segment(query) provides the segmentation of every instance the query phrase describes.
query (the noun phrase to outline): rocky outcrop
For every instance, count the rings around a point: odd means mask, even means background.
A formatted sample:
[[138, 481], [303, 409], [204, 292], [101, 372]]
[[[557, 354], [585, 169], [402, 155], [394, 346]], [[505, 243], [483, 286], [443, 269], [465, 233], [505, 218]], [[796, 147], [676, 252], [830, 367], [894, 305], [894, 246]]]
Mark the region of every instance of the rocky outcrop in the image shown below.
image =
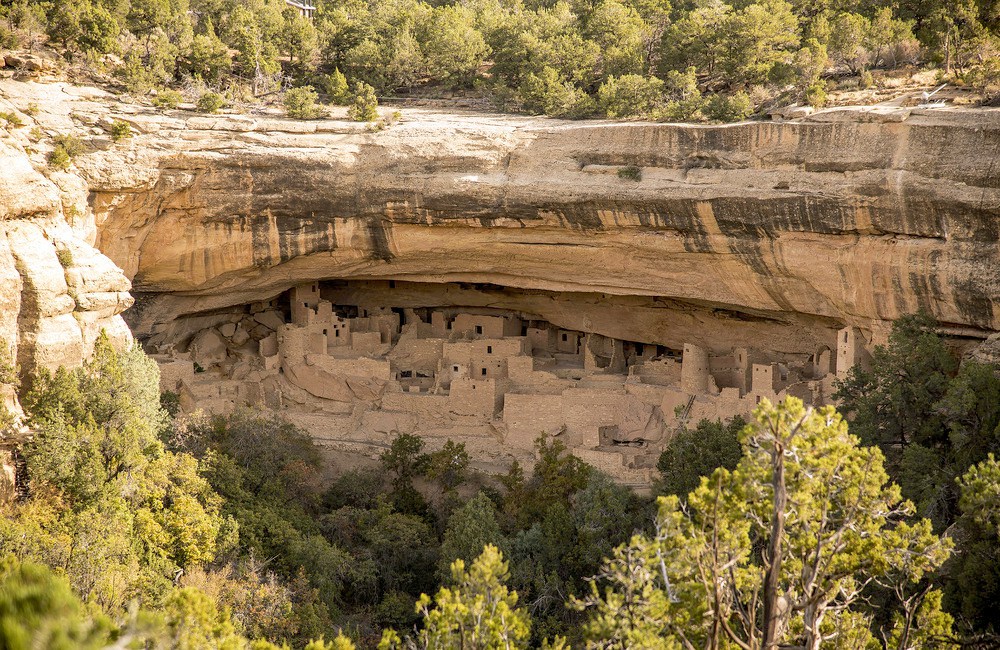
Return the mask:
[[9, 127], [0, 138], [0, 245], [0, 342], [25, 375], [40, 367], [77, 366], [88, 355], [97, 336], [105, 329], [115, 340], [130, 340], [129, 330], [119, 314], [131, 306], [130, 283], [119, 267], [95, 248], [93, 214], [89, 208], [87, 188], [78, 177], [70, 173], [48, 170], [39, 154], [32, 158], [27, 115], [21, 114], [25, 127]]
[[[463, 441], [474, 457], [489, 464], [520, 453], [528, 463], [539, 431], [561, 435], [577, 455], [631, 485], [645, 484], [668, 430], [688, 420], [744, 414], [761, 400], [791, 393], [815, 404], [829, 402], [834, 378], [866, 359], [864, 348], [883, 338], [892, 319], [923, 308], [960, 340], [981, 340], [1000, 330], [998, 273], [1000, 112], [989, 110], [858, 109], [821, 111], [796, 120], [719, 126], [587, 122], [407, 111], [400, 123], [377, 129], [337, 119], [299, 123], [274, 116], [209, 116], [133, 106], [94, 88], [0, 80], [0, 109], [18, 115], [0, 134], [0, 336], [26, 374], [35, 368], [79, 364], [102, 329], [126, 341], [124, 311], [134, 333], [158, 355], [163, 389], [177, 391], [180, 406], [224, 412], [246, 403], [279, 409], [326, 444], [372, 454], [400, 431]], [[78, 137], [83, 149], [66, 171], [56, 171], [46, 160], [58, 136]], [[13, 465], [0, 438], [0, 502]], [[129, 123], [133, 136], [117, 142], [110, 136], [116, 119]], [[0, 400], [18, 409], [11, 386], [0, 385]], [[995, 335], [980, 354], [995, 353]]]
[[[200, 116], [181, 111], [165, 113], [117, 104], [108, 97], [59, 87], [8, 82], [4, 88], [12, 102], [44, 104], [40, 125], [80, 133], [92, 149], [74, 164], [90, 195], [87, 213], [96, 216], [97, 246], [131, 278], [140, 304], [128, 313], [131, 325], [142, 338], [169, 330], [173, 319], [273, 297], [296, 283], [319, 279], [399, 279], [431, 283], [476, 283], [560, 293], [566, 302], [539, 297], [529, 309], [556, 325], [586, 309], [588, 321], [575, 328], [627, 340], [672, 345], [690, 342], [716, 349], [745, 342], [782, 352], [813, 351], [843, 325], [860, 327], [869, 340], [879, 338], [892, 318], [924, 308], [957, 333], [981, 337], [1000, 328], [997, 243], [1000, 113], [989, 110], [831, 110], [796, 121], [715, 126], [588, 122], [406, 111], [402, 122], [377, 132], [342, 120], [295, 122], [268, 116]], [[136, 136], [114, 145], [105, 133], [111, 118], [129, 121]], [[66, 302], [45, 315], [52, 320], [78, 311]], [[46, 295], [57, 295], [61, 286], [46, 287]]]
[[[151, 298], [134, 321], [143, 334], [179, 313], [206, 310], [268, 297], [297, 282], [320, 278], [392, 278], [436, 282], [455, 281], [612, 296], [669, 298], [683, 312], [699, 314], [686, 333], [600, 331], [608, 336], [673, 344], [723, 317], [728, 322], [774, 322], [791, 332], [828, 330], [846, 324], [878, 332], [885, 322], [922, 307], [945, 323], [978, 331], [997, 330], [997, 184], [993, 159], [1000, 148], [1000, 113], [974, 112], [874, 115], [856, 112], [820, 113], [808, 122], [717, 127], [654, 125], [563, 124], [545, 120], [414, 117], [381, 133], [368, 133], [346, 123], [294, 123], [269, 120], [134, 117], [146, 135], [136, 145], [157, 147], [138, 153], [124, 185], [114, 157], [97, 156], [83, 164], [101, 226], [99, 244]], [[637, 166], [639, 182], [618, 172]]]

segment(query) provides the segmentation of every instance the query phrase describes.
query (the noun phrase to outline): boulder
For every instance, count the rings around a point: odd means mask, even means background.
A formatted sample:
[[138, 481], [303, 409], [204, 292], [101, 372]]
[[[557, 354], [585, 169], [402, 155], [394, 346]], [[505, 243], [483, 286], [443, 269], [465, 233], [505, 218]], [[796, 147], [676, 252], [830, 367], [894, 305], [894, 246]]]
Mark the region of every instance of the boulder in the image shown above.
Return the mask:
[[250, 340], [250, 335], [243, 326], [241, 322], [239, 325], [234, 327], [234, 331], [230, 336], [232, 343], [237, 346], [242, 346]]
[[254, 319], [260, 324], [273, 331], [278, 331], [285, 323], [284, 319], [279, 312], [273, 310], [269, 310], [254, 314]]
[[204, 368], [221, 363], [227, 358], [227, 348], [226, 343], [219, 331], [215, 328], [210, 328], [201, 331], [193, 340], [189, 349], [192, 359]]

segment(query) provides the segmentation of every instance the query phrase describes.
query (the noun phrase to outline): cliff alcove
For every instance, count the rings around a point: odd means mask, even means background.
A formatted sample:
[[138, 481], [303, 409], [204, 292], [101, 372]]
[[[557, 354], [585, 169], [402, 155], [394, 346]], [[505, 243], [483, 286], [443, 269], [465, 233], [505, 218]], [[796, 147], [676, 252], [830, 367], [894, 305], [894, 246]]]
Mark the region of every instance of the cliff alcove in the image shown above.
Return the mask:
[[[831, 379], [883, 338], [892, 319], [923, 308], [960, 341], [982, 340], [998, 329], [996, 152], [1000, 150], [1000, 113], [993, 110], [869, 108], [824, 110], [801, 120], [713, 126], [587, 122], [407, 110], [401, 122], [379, 132], [338, 120], [295, 121], [264, 115], [207, 116], [124, 104], [101, 90], [4, 80], [4, 101], [12, 107], [46, 106], [0, 140], [5, 172], [0, 178], [1, 333], [23, 368], [79, 363], [99, 329], [137, 338], [163, 361], [165, 388], [179, 392], [187, 405], [224, 409], [262, 401], [285, 411], [329, 444], [373, 454], [394, 431], [475, 440], [481, 459], [530, 455], [530, 441], [543, 430], [565, 436], [580, 453], [634, 484], [647, 480], [650, 454], [678, 419], [743, 413], [759, 397], [793, 390], [815, 402], [829, 400]], [[78, 137], [85, 149], [64, 172], [45, 164], [55, 136]], [[483, 382], [484, 357], [500, 357], [487, 371], [492, 403], [456, 397], [452, 380]], [[129, 123], [133, 137], [115, 143], [107, 133], [115, 120]], [[596, 403], [608, 407], [605, 416], [586, 410]]]
[[[530, 462], [534, 441], [542, 432], [560, 437], [574, 452], [623, 482], [647, 486], [659, 450], [674, 429], [688, 421], [748, 414], [761, 399], [792, 393], [814, 404], [831, 400], [833, 378], [864, 357], [863, 339], [856, 328], [796, 327], [774, 318], [741, 314], [655, 297], [529, 290], [475, 283], [422, 283], [392, 280], [315, 280], [255, 302], [179, 316], [154, 330], [144, 343], [161, 365], [162, 389], [177, 392], [182, 409], [223, 413], [257, 403], [283, 413], [332, 446], [369, 453], [386, 446], [399, 433], [462, 441], [477, 451], [480, 462], [503, 462], [515, 456]], [[753, 342], [784, 337], [786, 352], [766, 352]], [[812, 338], [828, 341], [798, 352]], [[684, 340], [710, 341], [716, 337], [713, 349]], [[798, 328], [797, 340], [784, 334]]]

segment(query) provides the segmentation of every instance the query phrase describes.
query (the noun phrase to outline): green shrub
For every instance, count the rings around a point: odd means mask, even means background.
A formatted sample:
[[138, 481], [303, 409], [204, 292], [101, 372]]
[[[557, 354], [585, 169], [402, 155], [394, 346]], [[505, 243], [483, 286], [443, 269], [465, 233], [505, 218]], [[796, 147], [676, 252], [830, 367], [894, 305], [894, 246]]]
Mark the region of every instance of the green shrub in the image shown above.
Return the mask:
[[30, 116], [34, 116], [39, 113], [40, 109], [37, 103], [29, 103], [29, 105], [25, 108], [23, 110], [24, 113]]
[[167, 89], [165, 90], [159, 91], [153, 101], [154, 106], [165, 109], [177, 109], [183, 98], [180, 92]]
[[216, 113], [225, 106], [226, 102], [222, 95], [218, 93], [209, 91], [200, 96], [196, 104], [198, 110], [205, 113]]
[[603, 113], [611, 118], [645, 115], [649, 114], [662, 101], [664, 86], [664, 82], [654, 77], [645, 77], [633, 74], [628, 74], [617, 77], [611, 76], [598, 88], [597, 95], [598, 104]]
[[705, 115], [710, 119], [725, 122], [733, 122], [743, 120], [750, 116], [753, 111], [753, 105], [748, 95], [741, 91], [731, 95], [714, 95], [709, 99], [704, 108]]
[[7, 127], [18, 128], [24, 126], [24, 123], [17, 114], [11, 111], [12, 112], [0, 112], [0, 119], [4, 120]]
[[7, 28], [6, 24], [0, 24], [0, 48], [8, 48], [12, 49], [18, 47], [18, 38], [15, 32]]
[[642, 177], [642, 171], [640, 167], [632, 165], [628, 165], [618, 169], [617, 174], [620, 179], [639, 182]]
[[114, 75], [119, 79], [129, 93], [136, 95], [141, 95], [146, 93], [156, 85], [157, 81], [153, 72], [137, 53], [131, 51], [125, 58], [123, 64], [114, 71]]
[[284, 99], [284, 105], [288, 116], [297, 119], [315, 119], [323, 116], [325, 112], [321, 107], [317, 105], [318, 96], [312, 86], [305, 86], [297, 88], [291, 89], [286, 92]]
[[825, 83], [821, 81], [817, 81], [809, 86], [805, 91], [804, 96], [804, 101], [809, 105], [818, 108], [823, 107], [827, 101], [827, 95]]
[[70, 135], [59, 135], [54, 140], [56, 146], [63, 148], [70, 158], [73, 158], [81, 154], [85, 151], [85, 147], [82, 141], [77, 137]]
[[350, 89], [345, 76], [341, 73], [339, 69], [335, 69], [333, 73], [323, 76], [320, 82], [320, 90], [327, 95], [330, 102], [339, 105], [345, 105], [351, 102], [351, 97]]
[[401, 120], [402, 116], [400, 111], [396, 110], [387, 116], [381, 117], [375, 121], [368, 124], [367, 129], [370, 132], [378, 132], [396, 124]]
[[129, 123], [121, 120], [116, 120], [112, 123], [111, 130], [111, 135], [114, 142], [118, 142], [124, 139], [131, 138], [132, 136], [132, 131]]
[[980, 65], [975, 66], [968, 71], [964, 78], [965, 82], [981, 93], [988, 94], [993, 94], [1000, 90], [1000, 61], [994, 58], [989, 58]]
[[348, 118], [354, 121], [371, 122], [378, 118], [378, 114], [377, 110], [378, 102], [374, 88], [368, 84], [363, 82], [356, 82], [354, 89], [354, 100], [348, 111]]
[[654, 110], [650, 115], [651, 119], [659, 121], [674, 122], [682, 122], [698, 120], [702, 118], [702, 111], [707, 103], [701, 95], [697, 95], [687, 99], [670, 101]]
[[860, 88], [865, 89], [872, 87], [874, 84], [874, 78], [872, 73], [868, 70], [862, 70], [860, 77]]
[[113, 627], [110, 620], [96, 608], [87, 608], [74, 592], [67, 578], [44, 565], [25, 561], [13, 554], [0, 556], [0, 647], [9, 649], [36, 648], [95, 650], [106, 647], [112, 636]]
[[534, 114], [542, 114], [554, 117], [577, 118], [584, 117], [593, 113], [595, 106], [594, 100], [582, 90], [563, 78], [553, 68], [545, 66], [539, 74], [530, 73], [518, 89], [524, 110]]
[[170, 417], [176, 417], [180, 410], [180, 397], [178, 393], [173, 391], [163, 391], [160, 396], [160, 403], [162, 408], [167, 412]]
[[734, 468], [743, 453], [738, 436], [746, 423], [741, 417], [735, 417], [726, 423], [702, 419], [694, 429], [683, 428], [669, 443], [658, 459], [657, 467], [661, 475], [655, 487], [659, 494], [672, 494], [683, 498], [698, 486], [702, 476], [709, 476], [717, 467]]
[[64, 170], [69, 168], [71, 162], [71, 158], [63, 147], [58, 145], [48, 154], [48, 162], [51, 167]]
[[68, 169], [71, 163], [73, 158], [83, 153], [85, 149], [84, 145], [80, 139], [70, 135], [59, 135], [54, 140], [54, 147], [48, 157], [48, 162], [51, 167], [58, 169]]

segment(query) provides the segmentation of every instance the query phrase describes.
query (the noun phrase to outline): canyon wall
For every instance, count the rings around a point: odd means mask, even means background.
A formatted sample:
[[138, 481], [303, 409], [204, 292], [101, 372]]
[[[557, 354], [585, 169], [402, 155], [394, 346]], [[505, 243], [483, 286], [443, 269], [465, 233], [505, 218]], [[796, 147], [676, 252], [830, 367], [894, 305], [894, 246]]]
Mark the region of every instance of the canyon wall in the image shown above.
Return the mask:
[[297, 282], [328, 278], [392, 278], [426, 282], [469, 282], [573, 294], [667, 300], [674, 316], [662, 323], [622, 318], [614, 307], [589, 328], [607, 336], [675, 345], [685, 339], [712, 347], [735, 343], [718, 337], [721, 328], [755, 339], [771, 336], [770, 346], [813, 346], [803, 338], [822, 337], [841, 325], [857, 326], [877, 335], [892, 318], [923, 308], [957, 331], [984, 333], [997, 329], [997, 154], [1000, 149], [1000, 112], [821, 112], [808, 122], [699, 126], [583, 123], [407, 113], [402, 122], [375, 134], [344, 122], [298, 122], [245, 118], [129, 116], [143, 134], [124, 153], [87, 156], [81, 163], [99, 225], [98, 246], [127, 272], [144, 301], [131, 320], [143, 336], [176, 316], [270, 297]]
[[[43, 107], [13, 139], [37, 124], [48, 136], [74, 132], [87, 144], [70, 173], [41, 172], [47, 142], [4, 144], [3, 154], [17, 174], [4, 178], [3, 228], [9, 242], [37, 242], [0, 248], [4, 278], [2, 332], [17, 331], [24, 366], [72, 357], [97, 325], [108, 325], [128, 302], [125, 282], [89, 244], [94, 243], [132, 282], [138, 305], [126, 314], [136, 334], [145, 338], [166, 330], [176, 318], [270, 298], [298, 283], [319, 279], [400, 279], [428, 283], [462, 282], [559, 293], [590, 311], [577, 329], [628, 340], [679, 346], [686, 341], [717, 350], [748, 342], [776, 352], [805, 351], [830, 340], [840, 326], [860, 327], [869, 342], [883, 335], [889, 320], [924, 308], [957, 334], [978, 337], [997, 330], [1000, 112], [989, 110], [828, 110], [801, 121], [713, 126], [587, 122], [405, 111], [401, 122], [379, 131], [338, 120], [299, 122], [267, 116], [206, 116], [125, 105], [102, 93], [67, 86], [6, 81], [2, 87], [8, 106], [21, 109], [33, 103]], [[548, 321], [566, 326], [580, 313], [546, 297], [530, 308]], [[115, 144], [107, 134], [111, 119], [128, 121], [135, 136]], [[74, 266], [59, 270], [57, 251], [72, 246]]]
[[[77, 366], [88, 354], [102, 329], [119, 342], [132, 337], [120, 314], [133, 304], [129, 282], [119, 267], [94, 247], [96, 231], [87, 215], [88, 188], [76, 176], [60, 171], [46, 177], [32, 166], [22, 147], [8, 138], [0, 141], [0, 314], [0, 363], [17, 364], [24, 375], [40, 367], [54, 369], [60, 366]], [[14, 405], [7, 394], [8, 407]]]

